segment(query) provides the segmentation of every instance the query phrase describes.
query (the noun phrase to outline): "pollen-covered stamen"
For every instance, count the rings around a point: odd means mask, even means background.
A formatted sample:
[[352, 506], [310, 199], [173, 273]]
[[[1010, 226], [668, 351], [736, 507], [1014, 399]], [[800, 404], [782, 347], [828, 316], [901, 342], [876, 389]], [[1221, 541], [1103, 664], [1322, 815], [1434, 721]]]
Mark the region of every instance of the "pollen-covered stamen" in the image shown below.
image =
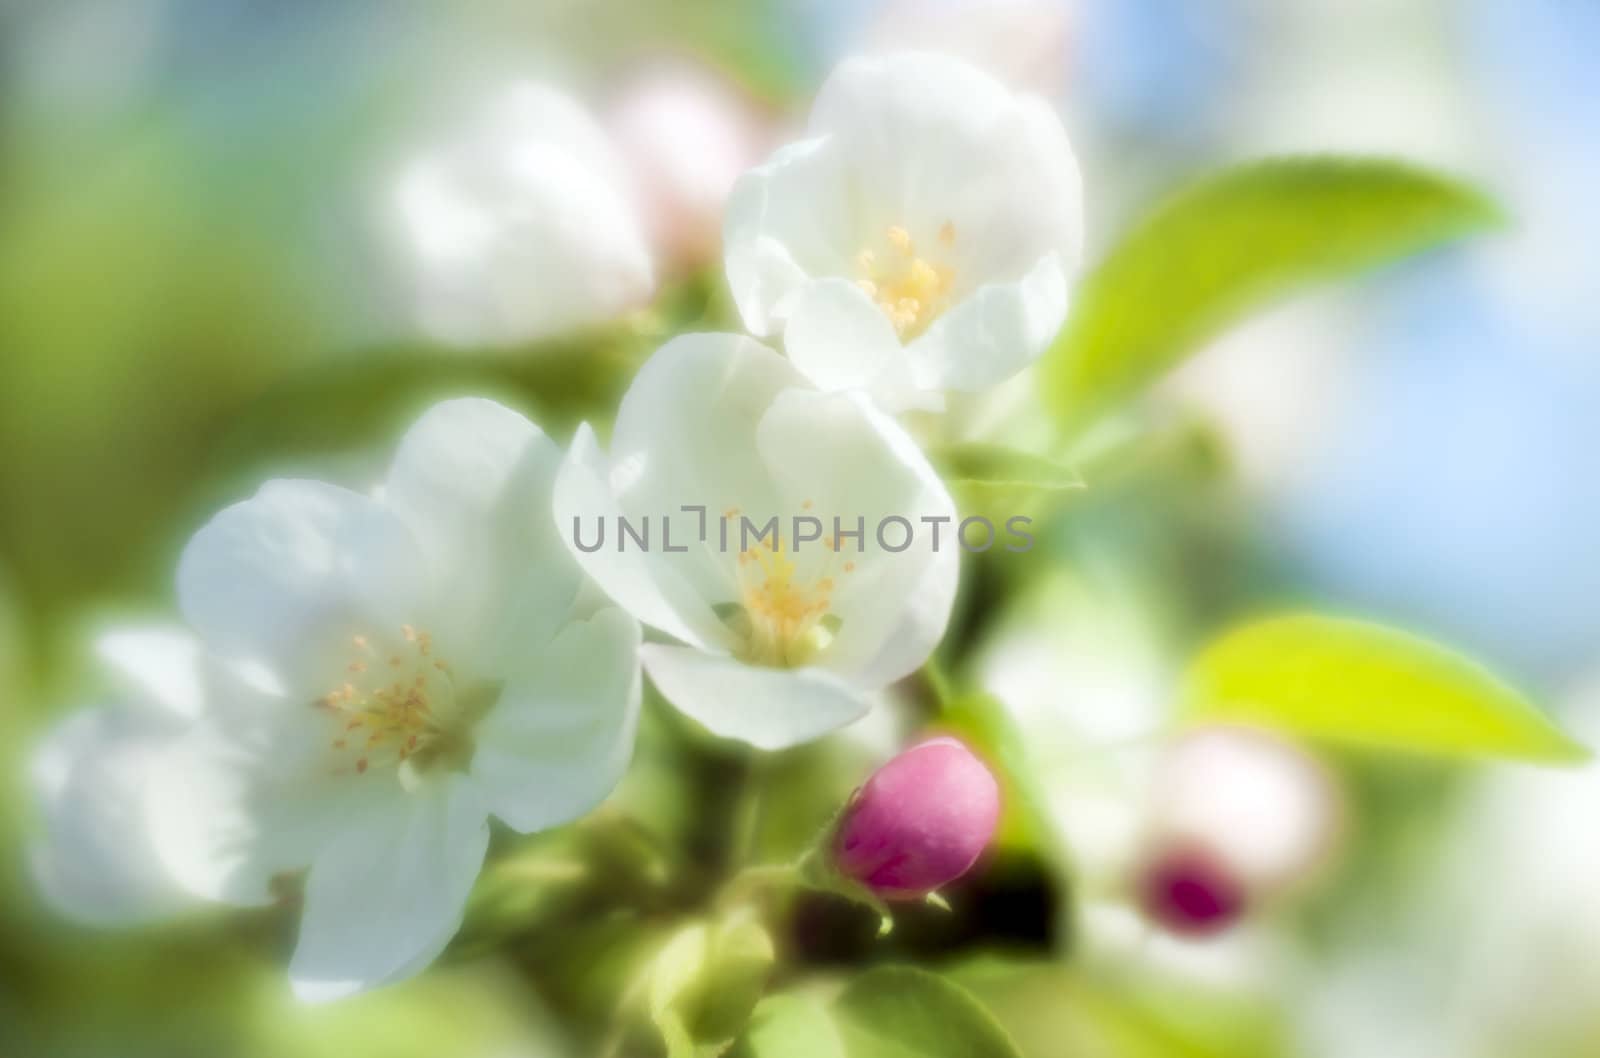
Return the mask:
[[362, 774], [381, 766], [398, 766], [424, 752], [448, 734], [456, 709], [456, 693], [450, 665], [434, 655], [431, 635], [406, 624], [398, 636], [380, 644], [374, 637], [357, 634], [350, 640], [351, 656], [342, 682], [313, 703], [332, 717], [335, 727], [330, 743], [342, 762], [337, 770]]
[[855, 563], [838, 561], [839, 539], [827, 538], [801, 545], [762, 538], [740, 552], [737, 566], [740, 602], [734, 627], [743, 640], [741, 655], [755, 663], [786, 667], [803, 665], [825, 649], [840, 626], [831, 609], [839, 578], [854, 572]]
[[[909, 232], [899, 225], [887, 229], [881, 245], [863, 248], [857, 255], [858, 285], [878, 306], [902, 337], [913, 337], [925, 329], [947, 306], [954, 279], [953, 270], [936, 255], [924, 256], [918, 251]], [[937, 241], [940, 251], [947, 251], [956, 241], [953, 222], [947, 221], [938, 230]]]

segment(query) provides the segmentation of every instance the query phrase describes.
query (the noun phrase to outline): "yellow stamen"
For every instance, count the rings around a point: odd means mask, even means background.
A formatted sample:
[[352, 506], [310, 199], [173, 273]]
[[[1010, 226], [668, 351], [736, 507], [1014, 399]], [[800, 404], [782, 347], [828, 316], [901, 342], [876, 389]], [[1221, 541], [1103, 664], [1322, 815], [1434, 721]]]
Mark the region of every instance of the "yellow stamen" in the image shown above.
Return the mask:
[[[947, 307], [955, 275], [949, 266], [919, 255], [912, 237], [905, 227], [893, 226], [885, 230], [884, 241], [888, 253], [881, 255], [871, 248], [864, 248], [856, 254], [857, 285], [882, 311], [903, 338], [916, 337]], [[954, 223], [947, 220], [938, 230], [938, 243], [945, 251], [955, 243]]]

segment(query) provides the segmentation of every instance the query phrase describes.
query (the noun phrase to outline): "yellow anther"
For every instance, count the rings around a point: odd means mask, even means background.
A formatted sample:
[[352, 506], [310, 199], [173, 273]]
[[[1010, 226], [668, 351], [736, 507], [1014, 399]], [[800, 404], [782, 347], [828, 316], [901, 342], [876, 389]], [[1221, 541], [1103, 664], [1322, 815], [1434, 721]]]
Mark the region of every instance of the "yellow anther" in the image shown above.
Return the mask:
[[[953, 272], [948, 266], [917, 254], [913, 238], [906, 228], [896, 225], [886, 229], [884, 240], [890, 252], [881, 256], [869, 247], [859, 251], [855, 258], [858, 274], [856, 284], [880, 309], [903, 338], [911, 338], [921, 333], [946, 306], [953, 284]], [[947, 220], [938, 231], [938, 243], [946, 248], [954, 242], [954, 225]]]
[[[356, 762], [355, 773], [364, 773], [372, 763], [400, 764], [416, 749], [445, 734], [456, 700], [448, 664], [442, 659], [430, 659], [431, 635], [407, 624], [399, 629], [399, 636], [354, 635], [349, 641], [358, 652], [383, 661], [392, 673], [381, 681], [364, 679], [344, 682], [311, 703], [332, 713], [338, 726], [328, 742], [334, 751], [346, 751], [350, 745], [343, 733], [365, 728], [364, 747], [390, 747], [382, 759], [366, 755]], [[368, 672], [368, 661], [358, 656], [347, 664], [346, 671], [358, 676]], [[375, 638], [382, 652], [372, 650]], [[336, 770], [349, 772], [348, 766]]]

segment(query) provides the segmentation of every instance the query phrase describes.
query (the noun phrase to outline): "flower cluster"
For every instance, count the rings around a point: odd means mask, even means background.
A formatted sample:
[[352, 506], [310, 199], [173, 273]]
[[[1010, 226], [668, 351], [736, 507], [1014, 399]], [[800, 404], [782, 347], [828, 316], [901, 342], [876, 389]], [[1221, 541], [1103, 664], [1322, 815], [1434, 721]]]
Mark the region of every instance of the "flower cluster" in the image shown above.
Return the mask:
[[[818, 532], [809, 542], [763, 537], [728, 548], [580, 546], [575, 526], [697, 507], [713, 518], [953, 524], [956, 503], [896, 414], [1004, 380], [1039, 355], [1061, 324], [1081, 243], [1078, 174], [1063, 128], [1049, 108], [952, 59], [910, 54], [846, 62], [821, 89], [806, 137], [741, 176], [725, 204], [725, 267], [736, 307], [751, 334], [681, 334], [638, 369], [603, 443], [585, 424], [564, 451], [523, 415], [489, 399], [454, 399], [429, 408], [403, 436], [382, 484], [367, 492], [311, 480], [271, 480], [200, 527], [183, 551], [175, 576], [182, 627], [109, 636], [107, 658], [133, 677], [120, 701], [72, 716], [41, 748], [35, 784], [50, 827], [34, 858], [45, 888], [67, 912], [109, 923], [147, 920], [199, 899], [246, 906], [278, 900], [286, 880], [303, 877], [303, 912], [289, 975], [302, 998], [329, 999], [400, 979], [431, 962], [457, 930], [489, 844], [491, 817], [522, 834], [576, 820], [606, 798], [630, 764], [644, 673], [664, 699], [712, 734], [773, 751], [821, 737], [865, 716], [882, 690], [921, 667], [944, 635], [957, 589], [961, 550]], [[393, 190], [393, 232], [413, 269], [420, 326], [446, 343], [510, 345], [617, 316], [646, 299], [652, 272], [615, 149], [573, 100], [524, 84], [403, 167]], [[890, 892], [922, 892], [965, 871], [992, 835], [999, 804], [993, 777], [956, 743], [931, 742], [871, 782], [839, 838], [845, 872]], [[908, 822], [897, 807], [936, 772], [960, 795]], [[911, 864], [884, 860], [907, 827], [920, 836]]]

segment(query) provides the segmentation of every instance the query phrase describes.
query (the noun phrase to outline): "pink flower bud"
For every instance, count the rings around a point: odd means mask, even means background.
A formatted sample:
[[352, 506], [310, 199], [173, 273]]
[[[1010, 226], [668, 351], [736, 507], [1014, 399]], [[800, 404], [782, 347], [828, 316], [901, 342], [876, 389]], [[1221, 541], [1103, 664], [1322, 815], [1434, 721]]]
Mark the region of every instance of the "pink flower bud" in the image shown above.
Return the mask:
[[951, 737], [938, 737], [910, 747], [878, 769], [851, 800], [834, 836], [834, 864], [843, 875], [861, 882], [886, 899], [915, 900], [964, 875], [992, 840], [999, 820], [1000, 798], [996, 778], [963, 742]]
[[1146, 915], [1163, 928], [1180, 935], [1199, 936], [1217, 933], [1233, 924], [1245, 909], [1245, 888], [1217, 858], [1194, 846], [1172, 846], [1145, 865], [1139, 879], [1139, 897]]

